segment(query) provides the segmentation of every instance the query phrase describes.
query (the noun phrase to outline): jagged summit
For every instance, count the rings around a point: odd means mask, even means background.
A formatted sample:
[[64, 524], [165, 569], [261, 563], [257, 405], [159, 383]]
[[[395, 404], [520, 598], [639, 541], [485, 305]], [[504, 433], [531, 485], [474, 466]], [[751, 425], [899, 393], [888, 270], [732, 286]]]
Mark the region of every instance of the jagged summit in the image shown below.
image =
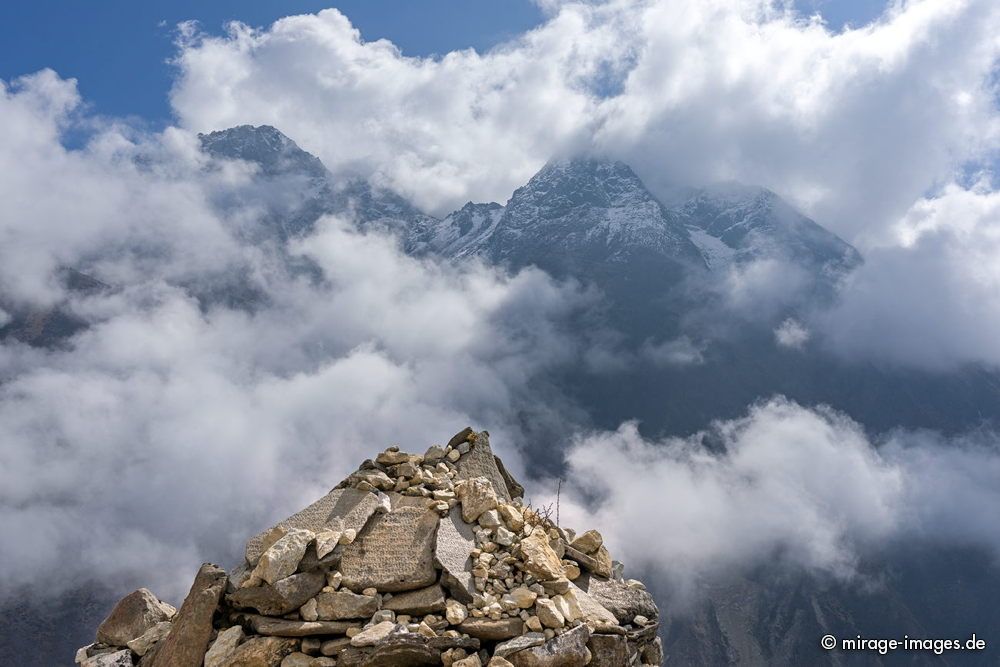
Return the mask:
[[443, 446], [433, 445], [423, 454], [408, 454], [393, 446], [368, 461], [315, 503], [248, 540], [243, 562], [228, 573], [212, 564], [203, 565], [179, 611], [142, 588], [121, 599], [98, 629], [96, 642], [79, 650], [76, 661], [84, 667], [315, 667], [444, 665], [458, 667], [617, 667], [662, 664], [657, 607], [642, 583], [623, 579], [623, 564], [613, 561], [600, 533], [590, 530], [579, 534], [555, 524], [548, 512], [523, 503], [524, 490], [492, 452], [487, 433], [465, 428]]
[[319, 158], [301, 149], [294, 141], [272, 126], [266, 125], [259, 126], [241, 125], [232, 128], [198, 135], [204, 151], [214, 157], [243, 160], [258, 165], [264, 175], [294, 174], [316, 178], [326, 178], [328, 171]]
[[[849, 270], [861, 263], [860, 254], [850, 245], [796, 210], [775, 193], [765, 188], [734, 183], [725, 183], [689, 191], [686, 197], [672, 208], [689, 230], [711, 266], [718, 266], [726, 262], [751, 260], [766, 257], [780, 257], [831, 270]], [[705, 248], [706, 235], [717, 242], [708, 244], [711, 250]], [[722, 243], [722, 253], [716, 252]]]

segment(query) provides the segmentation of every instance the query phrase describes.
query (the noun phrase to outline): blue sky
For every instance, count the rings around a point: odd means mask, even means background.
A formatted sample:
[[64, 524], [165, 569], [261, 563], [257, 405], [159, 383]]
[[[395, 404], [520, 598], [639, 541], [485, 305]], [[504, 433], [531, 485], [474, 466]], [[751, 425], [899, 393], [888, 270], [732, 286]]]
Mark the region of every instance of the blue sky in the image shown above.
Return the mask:
[[[0, 78], [6, 80], [50, 66], [62, 76], [78, 78], [81, 93], [99, 115], [139, 117], [154, 125], [162, 124], [171, 118], [167, 96], [171, 83], [171, 67], [167, 61], [172, 56], [175, 25], [183, 20], [197, 20], [206, 32], [219, 33], [226, 22], [237, 19], [254, 26], [264, 26], [285, 15], [314, 12], [333, 5], [342, 10], [361, 31], [365, 39], [389, 38], [408, 55], [429, 55], [467, 47], [484, 50], [541, 23], [545, 16], [531, 0], [325, 0], [213, 0], [209, 2], [190, 0], [96, 0], [92, 2], [65, 0], [10, 0], [0, 4]], [[862, 24], [877, 16], [885, 3], [881, 0], [796, 0], [797, 6], [806, 13], [822, 12], [832, 27], [839, 28], [847, 22]]]
[[332, 5], [342, 10], [367, 39], [388, 38], [409, 55], [426, 55], [470, 47], [486, 49], [542, 22], [542, 12], [529, 0], [342, 0], [337, 2], [310, 0], [213, 0], [209, 2], [190, 0], [98, 0], [91, 2], [64, 0], [13, 0], [0, 3], [0, 78], [7, 80], [49, 66], [63, 77], [77, 77], [83, 97], [96, 106], [97, 113], [118, 116], [137, 116], [159, 124], [170, 117], [167, 95], [171, 82], [171, 66], [166, 62], [173, 54], [174, 29], [180, 21], [196, 19], [206, 32], [219, 33], [226, 22], [237, 19], [254, 26], [266, 25], [283, 16], [314, 12]]

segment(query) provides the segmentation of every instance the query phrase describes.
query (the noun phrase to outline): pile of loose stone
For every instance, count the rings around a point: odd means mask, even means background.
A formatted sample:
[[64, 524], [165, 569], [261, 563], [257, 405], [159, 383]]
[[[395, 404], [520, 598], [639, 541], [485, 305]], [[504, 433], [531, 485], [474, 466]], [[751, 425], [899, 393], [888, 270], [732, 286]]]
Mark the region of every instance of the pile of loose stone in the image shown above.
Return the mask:
[[422, 455], [408, 454], [393, 446], [367, 462], [322, 499], [253, 538], [246, 545], [245, 562], [229, 573], [209, 564], [203, 565], [179, 611], [142, 589], [123, 598], [97, 630], [97, 642], [79, 650], [76, 661], [86, 667], [317, 667], [443, 665], [454, 667], [494, 667], [659, 665], [662, 661], [657, 606], [641, 582], [622, 579], [622, 564], [612, 560], [599, 532], [591, 530], [578, 535], [522, 502], [524, 491], [492, 453], [487, 434], [464, 429], [445, 446], [432, 446]]

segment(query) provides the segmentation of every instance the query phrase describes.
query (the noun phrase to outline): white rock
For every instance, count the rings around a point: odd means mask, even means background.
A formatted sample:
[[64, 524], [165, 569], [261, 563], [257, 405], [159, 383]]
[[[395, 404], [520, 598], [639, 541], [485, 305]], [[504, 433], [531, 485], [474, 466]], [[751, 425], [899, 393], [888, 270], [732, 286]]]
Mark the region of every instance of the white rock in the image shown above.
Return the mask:
[[329, 530], [324, 530], [316, 534], [315, 538], [317, 557], [321, 559], [333, 551], [338, 544], [341, 537], [341, 531]]
[[314, 537], [314, 533], [309, 530], [293, 528], [263, 553], [257, 565], [243, 586], [257, 585], [262, 581], [272, 584], [279, 580], [289, 576], [295, 572], [308, 546]]

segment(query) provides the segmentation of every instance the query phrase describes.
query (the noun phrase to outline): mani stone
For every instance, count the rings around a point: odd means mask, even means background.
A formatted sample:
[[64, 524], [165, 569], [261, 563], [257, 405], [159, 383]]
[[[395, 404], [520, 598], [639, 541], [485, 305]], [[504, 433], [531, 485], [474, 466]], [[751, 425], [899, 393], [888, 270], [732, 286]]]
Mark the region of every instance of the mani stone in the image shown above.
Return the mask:
[[236, 617], [243, 626], [257, 634], [270, 636], [287, 637], [306, 637], [324, 635], [344, 635], [351, 627], [358, 627], [358, 624], [345, 621], [302, 621], [272, 618], [253, 614], [241, 614]]
[[425, 587], [435, 582], [437, 577], [433, 560], [433, 550], [438, 520], [437, 513], [417, 507], [400, 507], [375, 518], [369, 528], [354, 542], [344, 548], [340, 564], [344, 586], [356, 591], [372, 587], [382, 592], [398, 592]]
[[574, 582], [595, 601], [613, 614], [619, 623], [624, 624], [631, 623], [636, 616], [645, 616], [649, 618], [656, 618], [659, 614], [652, 596], [648, 591], [636, 588], [630, 588], [622, 582], [585, 574]]
[[479, 477], [485, 477], [491, 483], [498, 498], [504, 502], [511, 502], [511, 496], [504, 476], [499, 469], [489, 443], [488, 433], [484, 432], [471, 434], [470, 438], [471, 444], [469, 451], [460, 457], [456, 465], [457, 473], [455, 481], [464, 480]]
[[225, 667], [275, 667], [280, 664], [283, 658], [295, 651], [297, 644], [295, 640], [285, 639], [277, 637], [252, 637], [235, 649], [228, 661], [221, 663]]
[[110, 614], [97, 629], [96, 638], [98, 642], [114, 646], [126, 646], [128, 642], [137, 638], [159, 623], [170, 619], [177, 612], [172, 606], [160, 601], [149, 589], [141, 588], [126, 596], [117, 603]]
[[287, 530], [297, 528], [318, 532], [326, 530], [344, 531], [351, 528], [359, 533], [379, 505], [378, 497], [371, 493], [351, 488], [339, 488], [332, 491], [309, 506], [250, 539], [246, 544], [245, 555], [247, 563], [255, 565], [260, 556], [267, 547], [265, 541], [268, 534], [276, 528]]
[[505, 657], [516, 667], [584, 667], [591, 657], [587, 645], [590, 635], [590, 629], [585, 625], [581, 625], [553, 638], [541, 645], [516, 652]]
[[434, 556], [437, 564], [442, 570], [442, 582], [456, 600], [466, 604], [470, 603], [476, 591], [472, 572], [471, 552], [476, 546], [474, 528], [463, 521], [460, 508], [456, 506], [450, 510], [446, 517], [441, 518], [438, 530]]
[[213, 631], [213, 617], [225, 590], [228, 577], [226, 572], [217, 566], [207, 563], [202, 565], [185, 600], [174, 618], [170, 632], [157, 646], [152, 662], [153, 667], [201, 667], [206, 650]]
[[383, 608], [401, 614], [405, 614], [413, 616], [420, 616], [439, 613], [445, 611], [445, 597], [444, 592], [440, 585], [436, 584], [426, 588], [397, 594], [383, 603]]
[[228, 596], [228, 600], [233, 606], [241, 609], [252, 608], [265, 615], [282, 616], [299, 608], [311, 598], [317, 595], [326, 584], [326, 577], [324, 572], [309, 572], [291, 575], [280, 580], [273, 584], [267, 584], [257, 587], [243, 588]]
[[469, 618], [462, 622], [458, 627], [459, 632], [466, 634], [477, 639], [493, 641], [507, 640], [522, 634], [523, 621], [518, 617], [512, 618], [493, 619], [485, 618]]
[[379, 600], [377, 596], [371, 596], [356, 594], [347, 589], [337, 591], [320, 593], [316, 598], [316, 607], [318, 619], [324, 621], [369, 618], [379, 609]]

